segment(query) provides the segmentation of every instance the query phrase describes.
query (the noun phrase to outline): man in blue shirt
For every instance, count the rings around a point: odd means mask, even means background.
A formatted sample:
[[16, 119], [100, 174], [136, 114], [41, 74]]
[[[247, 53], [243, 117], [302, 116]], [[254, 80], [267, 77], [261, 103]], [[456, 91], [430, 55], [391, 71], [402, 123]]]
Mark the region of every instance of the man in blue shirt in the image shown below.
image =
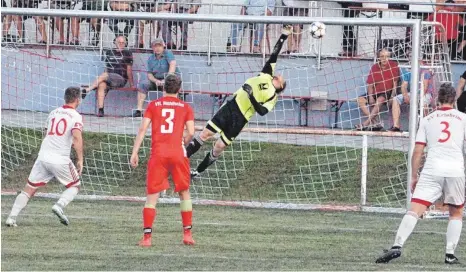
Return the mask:
[[173, 54], [170, 50], [165, 49], [165, 44], [162, 38], [156, 38], [151, 44], [153, 52], [149, 57], [147, 63], [147, 80], [141, 82], [138, 87], [138, 97], [137, 110], [134, 112], [133, 117], [141, 117], [144, 102], [147, 96], [147, 91], [152, 90], [163, 91], [164, 79], [167, 74], [172, 73], [180, 73], [178, 68], [176, 67], [176, 63], [175, 58]]
[[[389, 131], [397, 132], [401, 131], [400, 128], [400, 118], [401, 110], [400, 106], [404, 104], [410, 104], [410, 90], [411, 72], [407, 70], [402, 69], [401, 72], [402, 77], [401, 90], [402, 93], [397, 95], [393, 100], [392, 106], [392, 110], [393, 126]], [[427, 115], [427, 111], [432, 100], [433, 94], [433, 76], [432, 72], [426, 69], [420, 69], [420, 79], [422, 79], [422, 83], [423, 89], [422, 94], [418, 89], [419, 95], [423, 95], [423, 104], [425, 112], [424, 116]], [[423, 65], [422, 60], [419, 64]]]

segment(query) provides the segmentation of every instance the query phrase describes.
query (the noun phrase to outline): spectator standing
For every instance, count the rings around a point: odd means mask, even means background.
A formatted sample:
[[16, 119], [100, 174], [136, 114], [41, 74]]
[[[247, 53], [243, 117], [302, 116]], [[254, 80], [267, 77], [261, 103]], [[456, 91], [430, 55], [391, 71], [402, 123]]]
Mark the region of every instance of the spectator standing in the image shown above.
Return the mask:
[[[174, 0], [167, 0], [162, 3], [158, 4], [157, 8], [157, 12], [164, 13], [174, 13], [176, 10], [176, 5]], [[162, 21], [158, 23], [158, 27], [157, 36], [159, 35], [160, 31], [162, 31], [162, 39], [165, 39], [164, 34], [167, 35], [166, 33], [170, 30], [168, 27], [168, 22], [164, 21]], [[168, 44], [167, 42], [166, 47], [168, 49], [176, 49], [176, 45], [172, 43]]]
[[[4, 34], [3, 39], [4, 42], [11, 42], [13, 41], [18, 43], [22, 43], [24, 38], [23, 29], [23, 20], [29, 18], [29, 16], [15, 15], [8, 15], [2, 29]], [[12, 0], [11, 7], [18, 8], [38, 8], [39, 0]], [[35, 23], [41, 35], [41, 40], [36, 41], [41, 44], [45, 44], [47, 39], [45, 26], [43, 17], [34, 16]], [[8, 34], [12, 21], [15, 21], [16, 26], [19, 37], [15, 40], [12, 40], [13, 37]], [[6, 4], [5, 2], [1, 4]]]
[[[71, 23], [74, 27], [71, 28], [72, 32], [72, 40], [68, 43], [71, 45], [79, 45], [79, 32], [75, 31], [79, 31], [79, 27], [77, 30], [76, 26], [78, 18], [72, 18], [74, 19], [62, 17], [54, 17], [55, 22], [57, 29], [59, 33], [59, 39], [58, 44], [64, 45], [69, 41], [65, 41], [65, 34], [64, 21], [68, 19], [69, 21], [70, 19], [72, 23]], [[50, 7], [53, 9], [58, 9], [71, 10], [75, 8], [76, 2], [71, 0], [53, 0]]]
[[[283, 4], [285, 5], [284, 15], [287, 16], [293, 16], [291, 17], [298, 16], [307, 17], [309, 13], [310, 1], [296, 0], [283, 0]], [[292, 33], [288, 40], [288, 48], [287, 53], [298, 53], [300, 50], [302, 38], [303, 29], [304, 25], [302, 23], [297, 25], [293, 25]]]
[[[263, 15], [271, 16], [275, 8], [275, 0], [245, 0], [243, 7], [242, 6], [240, 15], [246, 15], [265, 16]], [[238, 43], [238, 39], [239, 33], [249, 24], [236, 23], [232, 25], [231, 33], [227, 43], [227, 52], [239, 52]], [[264, 24], [251, 24], [254, 32], [254, 44], [253, 53], [260, 53], [260, 44], [263, 38], [264, 32]]]
[[[81, 18], [81, 21], [86, 21], [90, 23], [92, 30], [93, 28], [94, 34], [92, 38], [91, 37], [90, 45], [92, 46], [96, 46], [98, 45], [100, 41], [100, 37], [101, 25], [100, 23], [101, 19], [95, 18]], [[102, 11], [106, 10], [106, 8], [102, 6], [102, 1], [100, 0], [85, 0], [82, 6], [82, 10], [91, 11]], [[73, 33], [77, 33], [79, 36], [79, 30], [80, 24], [79, 26], [80, 21], [79, 18], [72, 18], [71, 24], [72, 30]]]
[[465, 72], [461, 75], [457, 85], [457, 90], [456, 88], [457, 96], [456, 94], [457, 102], [457, 109], [462, 112], [465, 113], [466, 113], [466, 92], [464, 91], [466, 84], [466, 71], [463, 71]]
[[91, 86], [83, 90], [83, 97], [92, 90], [97, 89], [97, 97], [99, 111], [97, 117], [104, 117], [104, 99], [110, 88], [120, 88], [125, 86], [129, 82], [129, 87], [134, 87], [132, 66], [133, 62], [133, 55], [129, 50], [125, 49], [126, 45], [126, 38], [123, 36], [118, 36], [115, 40], [115, 44], [116, 48], [111, 50], [106, 50], [106, 61], [105, 59], [106, 67], [105, 72], [101, 74]]
[[[410, 104], [410, 90], [411, 72], [404, 69], [402, 69], [401, 77], [402, 77], [401, 89], [401, 93], [396, 96], [392, 103], [392, 109], [393, 127], [388, 131], [400, 132], [400, 123], [401, 105], [406, 104]], [[433, 76], [432, 72], [427, 69], [420, 69], [420, 77], [422, 80], [423, 92], [418, 94], [423, 94], [424, 104], [425, 117], [428, 113], [428, 108], [431, 103], [434, 89], [433, 84]], [[420, 65], [424, 65], [423, 61], [419, 60]]]
[[[172, 40], [172, 26], [180, 27], [181, 35], [181, 44], [178, 48], [178, 50], [187, 50], [188, 42], [188, 25], [194, 22], [180, 21], [162, 21], [161, 24], [162, 37], [166, 42], [168, 48], [172, 49], [176, 49], [176, 44]], [[201, 1], [197, 0], [177, 0], [174, 6], [174, 12], [179, 13], [196, 14], [200, 6], [195, 4]]]
[[[135, 24], [135, 21], [130, 19], [110, 19], [109, 22], [109, 27], [116, 37], [119, 36], [123, 36], [127, 39]], [[111, 1], [109, 5], [112, 11], [131, 12], [136, 10], [134, 3], [131, 1]], [[120, 31], [118, 25], [120, 22], [124, 22], [125, 24], [123, 31]]]
[[[355, 33], [355, 25], [344, 25], [343, 28], [343, 44], [342, 42], [343, 51], [339, 53], [340, 56], [347, 57], [353, 57], [357, 55], [357, 38], [354, 33]], [[353, 18], [358, 17], [360, 12], [359, 8], [362, 8], [362, 2], [352, 1], [350, 2], [338, 2], [341, 4], [343, 11], [343, 16], [346, 18]]]
[[133, 117], [141, 117], [144, 102], [147, 96], [147, 91], [152, 90], [163, 91], [164, 79], [167, 74], [175, 73], [179, 73], [179, 70], [176, 65], [176, 61], [174, 56], [171, 50], [165, 49], [165, 44], [162, 38], [156, 38], [151, 44], [153, 52], [149, 57], [147, 63], [147, 80], [141, 82], [138, 87], [138, 97], [137, 110], [134, 112]]
[[[464, 18], [457, 12], [459, 11], [456, 7], [448, 6], [442, 6], [442, 8], [435, 13], [428, 16], [426, 20], [438, 22], [444, 26], [446, 38], [450, 48], [450, 56], [452, 60], [459, 59], [464, 59], [466, 56], [463, 51], [466, 44], [464, 37], [466, 30]], [[441, 31], [438, 26], [435, 33], [436, 37], [436, 40], [441, 40]]]
[[[390, 52], [386, 49], [381, 49], [378, 53], [378, 61], [372, 66], [366, 82], [368, 91], [366, 96], [362, 96], [358, 98], [358, 103], [363, 113], [368, 118], [361, 125], [357, 125], [356, 129], [364, 130], [369, 129], [376, 130], [380, 130], [383, 128], [378, 124], [374, 124], [379, 114], [380, 108], [384, 103], [388, 103], [396, 93], [396, 89], [400, 74], [400, 71], [397, 62], [390, 60]], [[373, 108], [371, 112], [366, 107], [367, 102], [369, 102], [369, 106]]]

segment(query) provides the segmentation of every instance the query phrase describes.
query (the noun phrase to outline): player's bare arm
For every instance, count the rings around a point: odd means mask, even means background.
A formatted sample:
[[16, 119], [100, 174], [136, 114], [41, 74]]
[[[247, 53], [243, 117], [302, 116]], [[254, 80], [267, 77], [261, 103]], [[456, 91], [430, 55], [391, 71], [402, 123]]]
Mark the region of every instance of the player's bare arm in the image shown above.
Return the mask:
[[187, 121], [185, 125], [186, 131], [183, 141], [185, 146], [188, 146], [192, 139], [195, 133], [195, 129], [194, 122], [193, 120], [189, 120], [191, 121]]
[[418, 173], [420, 166], [423, 154], [425, 145], [417, 143], [415, 146], [412, 158], [412, 175], [411, 192], [414, 192], [418, 179]]
[[132, 167], [135, 168], [138, 166], [139, 156], [138, 158], [138, 153], [145, 136], [145, 134], [151, 123], [151, 119], [144, 117], [139, 128], [137, 136], [136, 136], [134, 144], [130, 161]]
[[77, 129], [73, 129], [75, 130], [72, 130], [73, 140], [73, 147], [76, 153], [77, 157], [77, 169], [80, 176], [82, 174], [83, 166], [83, 139], [81, 130]]

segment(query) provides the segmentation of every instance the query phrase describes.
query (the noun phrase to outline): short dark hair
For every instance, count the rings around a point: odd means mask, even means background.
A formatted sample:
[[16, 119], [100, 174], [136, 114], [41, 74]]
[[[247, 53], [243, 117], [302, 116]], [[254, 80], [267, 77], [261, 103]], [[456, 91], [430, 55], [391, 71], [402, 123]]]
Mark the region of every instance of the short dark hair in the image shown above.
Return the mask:
[[443, 83], [440, 87], [438, 94], [438, 102], [441, 104], [453, 104], [455, 101], [456, 95], [456, 91], [454, 87], [453, 87], [451, 83]]
[[75, 102], [75, 101], [81, 97], [81, 89], [77, 87], [68, 87], [65, 91], [64, 99], [66, 104]]
[[165, 77], [164, 86], [164, 91], [169, 94], [177, 94], [181, 88], [182, 82], [181, 78], [178, 76], [174, 74], [170, 74]]

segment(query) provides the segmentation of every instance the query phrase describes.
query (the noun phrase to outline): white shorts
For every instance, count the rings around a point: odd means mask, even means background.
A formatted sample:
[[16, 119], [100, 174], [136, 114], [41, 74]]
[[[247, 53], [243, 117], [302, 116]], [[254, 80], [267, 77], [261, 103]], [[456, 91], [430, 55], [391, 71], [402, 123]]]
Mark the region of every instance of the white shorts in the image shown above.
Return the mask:
[[[431, 103], [432, 95], [430, 93], [426, 93], [424, 96], [424, 106], [429, 106]], [[405, 104], [404, 99], [402, 94], [399, 94], [395, 96], [395, 99], [398, 101], [399, 105], [403, 105]], [[410, 97], [410, 93], [408, 93], [409, 98]]]
[[71, 161], [67, 164], [54, 164], [37, 160], [36, 160], [29, 176], [28, 184], [34, 187], [38, 187], [46, 185], [50, 180], [54, 177], [61, 183], [68, 188], [74, 186], [80, 186], [80, 181], [78, 173], [74, 165]]
[[423, 174], [421, 172], [421, 175], [414, 191], [411, 201], [417, 203], [429, 206], [437, 200], [442, 197], [444, 204], [448, 204], [456, 206], [463, 206], [465, 202], [465, 177], [442, 177]]

